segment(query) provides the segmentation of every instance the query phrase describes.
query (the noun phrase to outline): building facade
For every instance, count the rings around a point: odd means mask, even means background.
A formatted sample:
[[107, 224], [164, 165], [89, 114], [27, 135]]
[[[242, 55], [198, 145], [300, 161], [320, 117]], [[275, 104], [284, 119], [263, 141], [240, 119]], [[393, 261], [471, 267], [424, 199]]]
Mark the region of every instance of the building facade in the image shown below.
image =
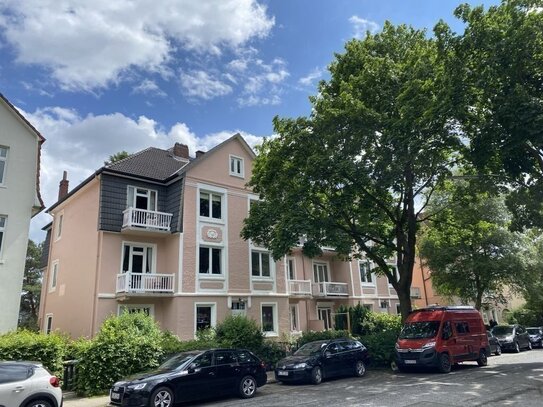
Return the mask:
[[30, 220], [44, 208], [39, 189], [39, 169], [41, 145], [45, 140], [41, 135], [4, 96], [0, 94], [0, 274], [2, 281], [0, 288], [0, 334], [16, 329], [18, 320], [29, 233]]
[[398, 298], [386, 279], [370, 273], [371, 264], [361, 261], [341, 262], [333, 250], [325, 250], [319, 258], [308, 259], [295, 247], [290, 255], [275, 261], [267, 250], [241, 238], [240, 232], [253, 200], [258, 199], [246, 185], [251, 176], [254, 153], [240, 135], [236, 135], [205, 153], [196, 151], [196, 157], [190, 157], [187, 146], [177, 144], [170, 150], [149, 148], [120, 161], [101, 168], [69, 193], [61, 190], [59, 201], [48, 210], [54, 221], [47, 227], [49, 240], [39, 322], [43, 331], [60, 330], [74, 337], [93, 336], [107, 317], [125, 310], [147, 312], [163, 327], [184, 339], [192, 339], [198, 329], [215, 325], [229, 315], [246, 315], [259, 323], [267, 337], [298, 333], [307, 329], [327, 329], [333, 327], [335, 310], [341, 305], [362, 304], [375, 311], [397, 313]]

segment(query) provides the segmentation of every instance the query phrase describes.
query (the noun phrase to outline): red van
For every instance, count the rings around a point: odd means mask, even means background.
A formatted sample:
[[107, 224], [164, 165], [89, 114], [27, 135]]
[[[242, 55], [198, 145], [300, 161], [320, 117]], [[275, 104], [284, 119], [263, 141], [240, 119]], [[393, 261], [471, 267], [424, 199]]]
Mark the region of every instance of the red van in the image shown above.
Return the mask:
[[487, 365], [487, 356], [491, 354], [485, 327], [480, 313], [472, 307], [464, 306], [433, 306], [414, 311], [409, 315], [403, 327], [396, 344], [396, 363], [399, 370], [404, 371], [410, 367], [423, 366], [437, 367], [440, 372], [448, 373], [454, 363], [465, 361], [476, 361], [480, 367]]

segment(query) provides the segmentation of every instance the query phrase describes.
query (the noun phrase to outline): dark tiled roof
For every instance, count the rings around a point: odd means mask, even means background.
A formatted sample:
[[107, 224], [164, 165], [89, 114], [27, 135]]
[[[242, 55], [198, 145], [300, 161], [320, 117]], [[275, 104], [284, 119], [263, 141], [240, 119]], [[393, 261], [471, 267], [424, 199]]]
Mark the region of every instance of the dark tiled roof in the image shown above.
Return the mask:
[[160, 181], [165, 181], [190, 162], [189, 161], [175, 157], [170, 150], [166, 150], [150, 147], [112, 164], [106, 166], [106, 169], [119, 173]]

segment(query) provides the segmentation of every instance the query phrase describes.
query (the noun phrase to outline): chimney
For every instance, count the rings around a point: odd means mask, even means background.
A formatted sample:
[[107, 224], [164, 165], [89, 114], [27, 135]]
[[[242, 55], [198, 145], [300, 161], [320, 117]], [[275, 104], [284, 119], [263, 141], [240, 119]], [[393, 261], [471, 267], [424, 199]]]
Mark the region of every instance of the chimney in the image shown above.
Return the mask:
[[68, 194], [68, 190], [69, 182], [67, 179], [67, 171], [63, 171], [63, 178], [60, 182], [59, 185], [58, 198], [59, 202], [64, 196]]
[[176, 142], [173, 148], [173, 155], [180, 158], [189, 159], [189, 150], [187, 145], [185, 144], [178, 143]]
[[198, 158], [203, 155], [205, 154], [205, 152], [200, 150], [196, 151], [196, 158]]

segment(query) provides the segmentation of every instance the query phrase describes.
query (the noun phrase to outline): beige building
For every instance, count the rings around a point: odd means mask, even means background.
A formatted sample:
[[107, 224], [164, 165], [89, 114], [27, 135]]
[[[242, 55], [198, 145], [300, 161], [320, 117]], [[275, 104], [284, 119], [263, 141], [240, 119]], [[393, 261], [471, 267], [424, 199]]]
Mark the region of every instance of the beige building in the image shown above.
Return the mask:
[[179, 144], [168, 150], [149, 148], [98, 170], [69, 193], [66, 179], [62, 181], [58, 201], [48, 211], [54, 218], [48, 234], [49, 246], [40, 313], [42, 331], [60, 330], [74, 337], [95, 335], [105, 318], [124, 310], [149, 312], [163, 328], [171, 331], [183, 339], [192, 339], [198, 329], [213, 326], [230, 314], [241, 314], [257, 320], [268, 337], [278, 337], [282, 334], [295, 334], [307, 329], [327, 329], [333, 326], [333, 316], [339, 305], [363, 304], [376, 311], [397, 313], [398, 297], [385, 279], [369, 273], [368, 262], [338, 260], [333, 250], [325, 250], [321, 257], [312, 259], [303, 256], [299, 248], [294, 248], [291, 255], [275, 261], [266, 250], [240, 238], [243, 221], [248, 215], [251, 201], [258, 199], [246, 185], [251, 176], [254, 153], [241, 136], [237, 134], [208, 152], [196, 152], [196, 157], [190, 157], [187, 146]]
[[0, 274], [1, 278], [0, 293], [0, 334], [13, 330], [17, 327], [29, 234], [30, 220], [44, 208], [40, 194], [39, 183], [40, 159], [41, 146], [45, 139], [4, 96], [0, 93]]

